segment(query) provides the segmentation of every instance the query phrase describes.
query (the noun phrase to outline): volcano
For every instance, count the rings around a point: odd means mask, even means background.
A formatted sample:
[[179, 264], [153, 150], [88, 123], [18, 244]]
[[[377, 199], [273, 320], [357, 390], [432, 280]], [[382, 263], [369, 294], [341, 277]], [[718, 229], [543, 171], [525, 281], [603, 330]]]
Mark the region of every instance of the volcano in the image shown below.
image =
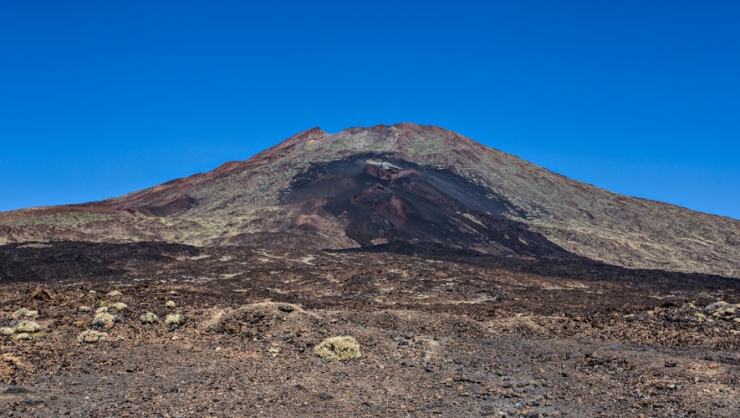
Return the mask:
[[83, 204], [25, 209], [0, 214], [0, 243], [79, 241], [115, 243], [138, 242], [162, 242], [204, 246], [237, 245], [264, 248], [339, 249], [415, 248], [432, 245], [437, 248], [507, 257], [543, 260], [595, 261], [624, 267], [713, 274], [740, 278], [740, 221], [696, 212], [669, 204], [619, 195], [562, 176], [443, 128], [405, 123], [364, 128], [351, 128], [332, 135], [314, 127], [244, 161], [229, 162], [211, 171], [172, 181], [120, 197]]
[[0, 416], [141, 416], [155, 410], [163, 416], [490, 416], [513, 417], [676, 416], [740, 417], [740, 221], [699, 213], [668, 204], [618, 195], [562, 176], [447, 130], [406, 123], [345, 130], [332, 135], [314, 127], [248, 159], [116, 198], [77, 205], [36, 208], [0, 213], [0, 386]]

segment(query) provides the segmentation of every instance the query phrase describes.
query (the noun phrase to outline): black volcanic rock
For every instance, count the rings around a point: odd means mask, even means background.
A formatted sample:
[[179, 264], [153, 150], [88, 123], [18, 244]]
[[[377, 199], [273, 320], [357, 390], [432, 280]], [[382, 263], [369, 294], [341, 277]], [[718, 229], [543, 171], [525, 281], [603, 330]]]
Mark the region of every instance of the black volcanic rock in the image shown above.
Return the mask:
[[244, 161], [227, 163], [213, 170], [112, 199], [72, 206], [39, 208], [0, 213], [0, 243], [67, 240], [105, 242], [155, 241], [200, 245], [234, 244], [267, 247], [314, 249], [367, 248], [388, 243], [431, 244], [488, 254], [526, 258], [574, 260], [585, 258], [626, 267], [715, 274], [740, 278], [740, 221], [691, 211], [676, 206], [616, 194], [567, 178], [444, 129], [407, 123], [366, 128], [351, 128], [332, 135], [314, 127]]
[[[542, 234], [529, 230], [527, 225], [514, 219], [523, 216], [506, 198], [489, 191], [448, 170], [425, 167], [406, 161], [375, 154], [364, 154], [325, 164], [315, 164], [294, 178], [288, 193], [282, 199], [285, 203], [306, 207], [315, 213], [317, 206], [322, 216], [343, 217], [347, 219], [346, 235], [364, 247], [395, 241], [411, 243], [430, 242], [457, 249], [472, 249], [485, 253], [503, 256], [527, 256], [537, 258], [569, 258], [576, 257], [546, 239]], [[311, 232], [317, 228], [309, 224], [299, 224], [291, 227], [304, 227]]]

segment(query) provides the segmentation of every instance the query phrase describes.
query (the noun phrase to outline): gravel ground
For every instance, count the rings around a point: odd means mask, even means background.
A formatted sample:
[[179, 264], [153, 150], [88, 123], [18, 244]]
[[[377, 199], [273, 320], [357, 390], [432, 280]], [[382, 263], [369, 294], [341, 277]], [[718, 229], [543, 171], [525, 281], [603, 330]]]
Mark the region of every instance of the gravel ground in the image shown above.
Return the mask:
[[[107, 260], [110, 248], [56, 244], [21, 252], [5, 251], [6, 268], [0, 281], [0, 327], [18, 327], [23, 320], [37, 323], [41, 331], [0, 336], [0, 415], [11, 417], [58, 416], [103, 417], [370, 416], [623, 417], [740, 417], [740, 356], [740, 294], [736, 280], [613, 268], [455, 256], [346, 252], [289, 253], [242, 248], [130, 247]], [[351, 335], [360, 343], [361, 358], [347, 361], [327, 361], [316, 355], [313, 348], [327, 337]], [[108, 334], [103, 342], [78, 342], [78, 336], [86, 329]], [[114, 322], [94, 321], [97, 309], [116, 317]], [[158, 321], [144, 324], [140, 317], [151, 311]], [[180, 315], [178, 323], [166, 324], [167, 315]]]

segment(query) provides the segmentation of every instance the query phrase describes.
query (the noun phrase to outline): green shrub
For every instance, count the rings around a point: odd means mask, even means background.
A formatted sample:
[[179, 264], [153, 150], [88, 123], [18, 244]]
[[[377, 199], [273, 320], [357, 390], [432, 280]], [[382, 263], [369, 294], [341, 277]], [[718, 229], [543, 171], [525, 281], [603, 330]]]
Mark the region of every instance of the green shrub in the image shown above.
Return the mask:
[[23, 332], [21, 333], [16, 333], [10, 337], [14, 340], [37, 340], [47, 335], [43, 332], [35, 332], [33, 333]]
[[26, 309], [27, 308], [20, 308], [12, 314], [12, 318], [14, 319], [27, 318], [32, 318], [38, 316], [38, 311]]
[[32, 333], [40, 331], [40, 327], [38, 323], [33, 321], [29, 321], [23, 320], [14, 327], [14, 331], [17, 333]]
[[314, 352], [320, 357], [324, 359], [343, 361], [352, 359], [356, 359], [361, 357], [360, 347], [357, 341], [351, 336], [341, 336], [328, 338], [315, 347]]
[[172, 326], [176, 326], [181, 324], [182, 318], [180, 314], [171, 314], [166, 316], [165, 320], [165, 324]]
[[78, 335], [78, 341], [82, 343], [94, 343], [100, 341], [104, 341], [108, 339], [108, 334], [104, 332], [100, 332], [92, 330], [87, 330]]
[[31, 334], [29, 333], [27, 333], [23, 332], [25, 333], [20, 333], [14, 334], [11, 338], [14, 340], [28, 340], [32, 339]]
[[151, 312], [144, 313], [146, 314], [141, 315], [140, 320], [143, 324], [152, 324], [158, 322], [158, 318], [157, 315]]
[[113, 323], [119, 320], [117, 317], [106, 312], [101, 312], [96, 314], [92, 323], [93, 327], [102, 327]]

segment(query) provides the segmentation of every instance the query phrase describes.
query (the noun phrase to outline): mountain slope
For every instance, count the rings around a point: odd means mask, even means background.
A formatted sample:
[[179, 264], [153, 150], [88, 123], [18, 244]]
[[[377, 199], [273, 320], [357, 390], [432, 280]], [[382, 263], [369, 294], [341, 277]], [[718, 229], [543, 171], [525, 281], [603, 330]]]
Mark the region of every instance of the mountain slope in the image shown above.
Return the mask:
[[444, 129], [406, 123], [397, 125], [354, 128], [330, 135], [317, 128], [305, 131], [245, 161], [227, 163], [210, 172], [191, 176], [106, 201], [70, 206], [29, 209], [0, 214], [0, 242], [46, 241], [63, 239], [93, 241], [164, 241], [203, 245], [238, 244], [306, 248], [346, 248], [375, 245], [389, 242], [432, 243], [491, 254], [532, 258], [576, 259], [581, 257], [623, 266], [716, 274], [740, 278], [740, 221], [700, 213], [668, 204], [618, 195], [562, 176]]

